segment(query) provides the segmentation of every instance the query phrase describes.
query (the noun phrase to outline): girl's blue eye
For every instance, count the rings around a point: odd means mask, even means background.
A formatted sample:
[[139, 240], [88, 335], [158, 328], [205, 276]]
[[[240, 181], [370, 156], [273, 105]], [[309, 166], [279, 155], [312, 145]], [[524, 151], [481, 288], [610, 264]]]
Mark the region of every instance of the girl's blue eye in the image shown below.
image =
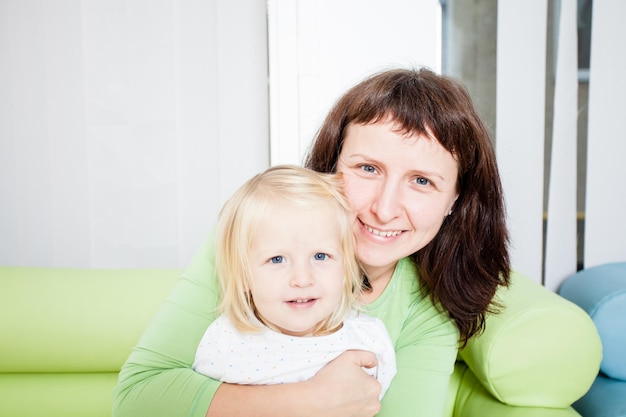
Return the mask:
[[275, 264], [282, 263], [284, 260], [283, 256], [275, 256], [271, 258], [270, 257], [270, 262]]
[[325, 260], [328, 256], [327, 254], [323, 253], [317, 253], [314, 255], [314, 259], [317, 260]]

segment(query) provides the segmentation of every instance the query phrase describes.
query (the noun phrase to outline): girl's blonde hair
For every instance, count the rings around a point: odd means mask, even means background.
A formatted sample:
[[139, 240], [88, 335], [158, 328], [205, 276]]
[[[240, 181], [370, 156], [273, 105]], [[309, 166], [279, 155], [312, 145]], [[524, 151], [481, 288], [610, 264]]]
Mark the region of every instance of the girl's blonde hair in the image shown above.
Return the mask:
[[249, 289], [252, 288], [253, 282], [248, 253], [256, 232], [257, 226], [271, 217], [274, 208], [288, 204], [302, 209], [304, 216], [311, 214], [306, 211], [315, 204], [322, 203], [335, 209], [341, 243], [343, 267], [345, 277], [341, 301], [331, 316], [322, 322], [314, 333], [318, 334], [332, 332], [340, 326], [347, 312], [357, 307], [362, 284], [362, 274], [354, 254], [353, 217], [347, 200], [342, 192], [343, 183], [339, 174], [322, 174], [296, 165], [281, 165], [272, 167], [252, 178], [239, 188], [225, 204], [220, 212], [217, 230], [216, 263], [216, 271], [221, 284], [222, 293], [221, 312], [229, 316], [237, 328], [243, 331], [256, 331], [265, 326], [258, 317]]

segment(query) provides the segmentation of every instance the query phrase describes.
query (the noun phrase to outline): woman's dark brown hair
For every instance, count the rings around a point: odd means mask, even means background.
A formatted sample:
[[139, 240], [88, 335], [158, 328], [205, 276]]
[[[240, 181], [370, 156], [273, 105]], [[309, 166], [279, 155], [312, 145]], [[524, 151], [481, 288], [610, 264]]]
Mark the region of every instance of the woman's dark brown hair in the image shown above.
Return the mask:
[[323, 172], [335, 172], [346, 129], [349, 124], [369, 124], [393, 119], [404, 133], [432, 136], [457, 159], [459, 170], [457, 185], [459, 195], [451, 215], [447, 216], [434, 239], [411, 257], [419, 267], [421, 287], [436, 305], [440, 305], [454, 321], [460, 332], [462, 347], [473, 336], [484, 331], [486, 314], [496, 311], [499, 306], [492, 301], [498, 287], [509, 283], [510, 269], [504, 198], [493, 145], [489, 133], [477, 113], [467, 91], [462, 84], [449, 77], [438, 75], [427, 69], [393, 69], [376, 74], [348, 90], [337, 102], [326, 118], [309, 152], [305, 163], [308, 168]]

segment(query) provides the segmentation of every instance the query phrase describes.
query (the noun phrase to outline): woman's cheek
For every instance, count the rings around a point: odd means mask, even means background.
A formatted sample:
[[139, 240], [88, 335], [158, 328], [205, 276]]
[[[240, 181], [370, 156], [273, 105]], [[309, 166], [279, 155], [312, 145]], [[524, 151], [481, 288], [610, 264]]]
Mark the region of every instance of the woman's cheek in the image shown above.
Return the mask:
[[353, 210], [357, 212], [361, 209], [366, 205], [368, 200], [368, 196], [371, 190], [367, 186], [367, 185], [361, 182], [352, 182], [346, 186], [345, 192]]

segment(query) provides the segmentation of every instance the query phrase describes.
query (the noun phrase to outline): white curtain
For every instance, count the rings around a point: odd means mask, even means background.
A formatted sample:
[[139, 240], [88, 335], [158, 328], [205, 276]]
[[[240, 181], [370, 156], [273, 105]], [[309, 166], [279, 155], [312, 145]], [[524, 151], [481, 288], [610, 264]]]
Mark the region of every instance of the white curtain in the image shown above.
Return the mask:
[[545, 97], [546, 42], [547, 0], [531, 0], [527, 2], [515, 1], [498, 1], [497, 86], [497, 120], [496, 137], [497, 151], [507, 202], [509, 227], [511, 232], [512, 262], [515, 268], [536, 279], [541, 280], [542, 272], [542, 219], [543, 209]]
[[555, 82], [551, 161], [550, 168], [544, 265], [544, 284], [555, 292], [565, 278], [575, 273], [577, 268], [577, 210], [576, 203], [577, 181], [577, 167], [576, 163], [578, 106], [578, 91], [577, 28], [576, 23], [577, 19], [576, 0], [561, 0], [558, 12], [557, 29]]
[[[542, 232], [544, 187], [545, 100], [546, 12], [547, 0], [534, 0], [526, 2], [498, 1], [497, 151], [506, 193], [512, 242], [513, 267], [553, 290], [557, 290], [563, 280], [576, 271], [576, 172], [583, 167], [576, 167], [577, 102], [575, 8], [575, 0], [562, 0], [556, 3], [556, 62], [553, 128], [545, 252]], [[626, 134], [623, 127], [623, 120], [626, 113], [626, 82], [623, 75], [626, 70], [626, 50], [622, 45], [626, 35], [626, 27], [623, 23], [626, 12], [626, 3], [622, 0], [594, 0], [589, 78], [587, 165], [583, 268], [609, 262], [626, 261], [626, 191], [626, 165], [623, 160], [626, 153]]]
[[269, 164], [268, 109], [265, 4], [256, 0], [226, 0], [201, 2], [189, 0], [64, 0], [0, 0], [0, 265], [86, 267], [183, 267], [212, 228], [222, 203], [240, 183]]
[[626, 77], [626, 49], [623, 44], [626, 37], [626, 0], [594, 0], [593, 5], [590, 74], [587, 176], [585, 246], [584, 250], [585, 266], [589, 267], [609, 262], [626, 261], [626, 130], [624, 126], [626, 111]]

